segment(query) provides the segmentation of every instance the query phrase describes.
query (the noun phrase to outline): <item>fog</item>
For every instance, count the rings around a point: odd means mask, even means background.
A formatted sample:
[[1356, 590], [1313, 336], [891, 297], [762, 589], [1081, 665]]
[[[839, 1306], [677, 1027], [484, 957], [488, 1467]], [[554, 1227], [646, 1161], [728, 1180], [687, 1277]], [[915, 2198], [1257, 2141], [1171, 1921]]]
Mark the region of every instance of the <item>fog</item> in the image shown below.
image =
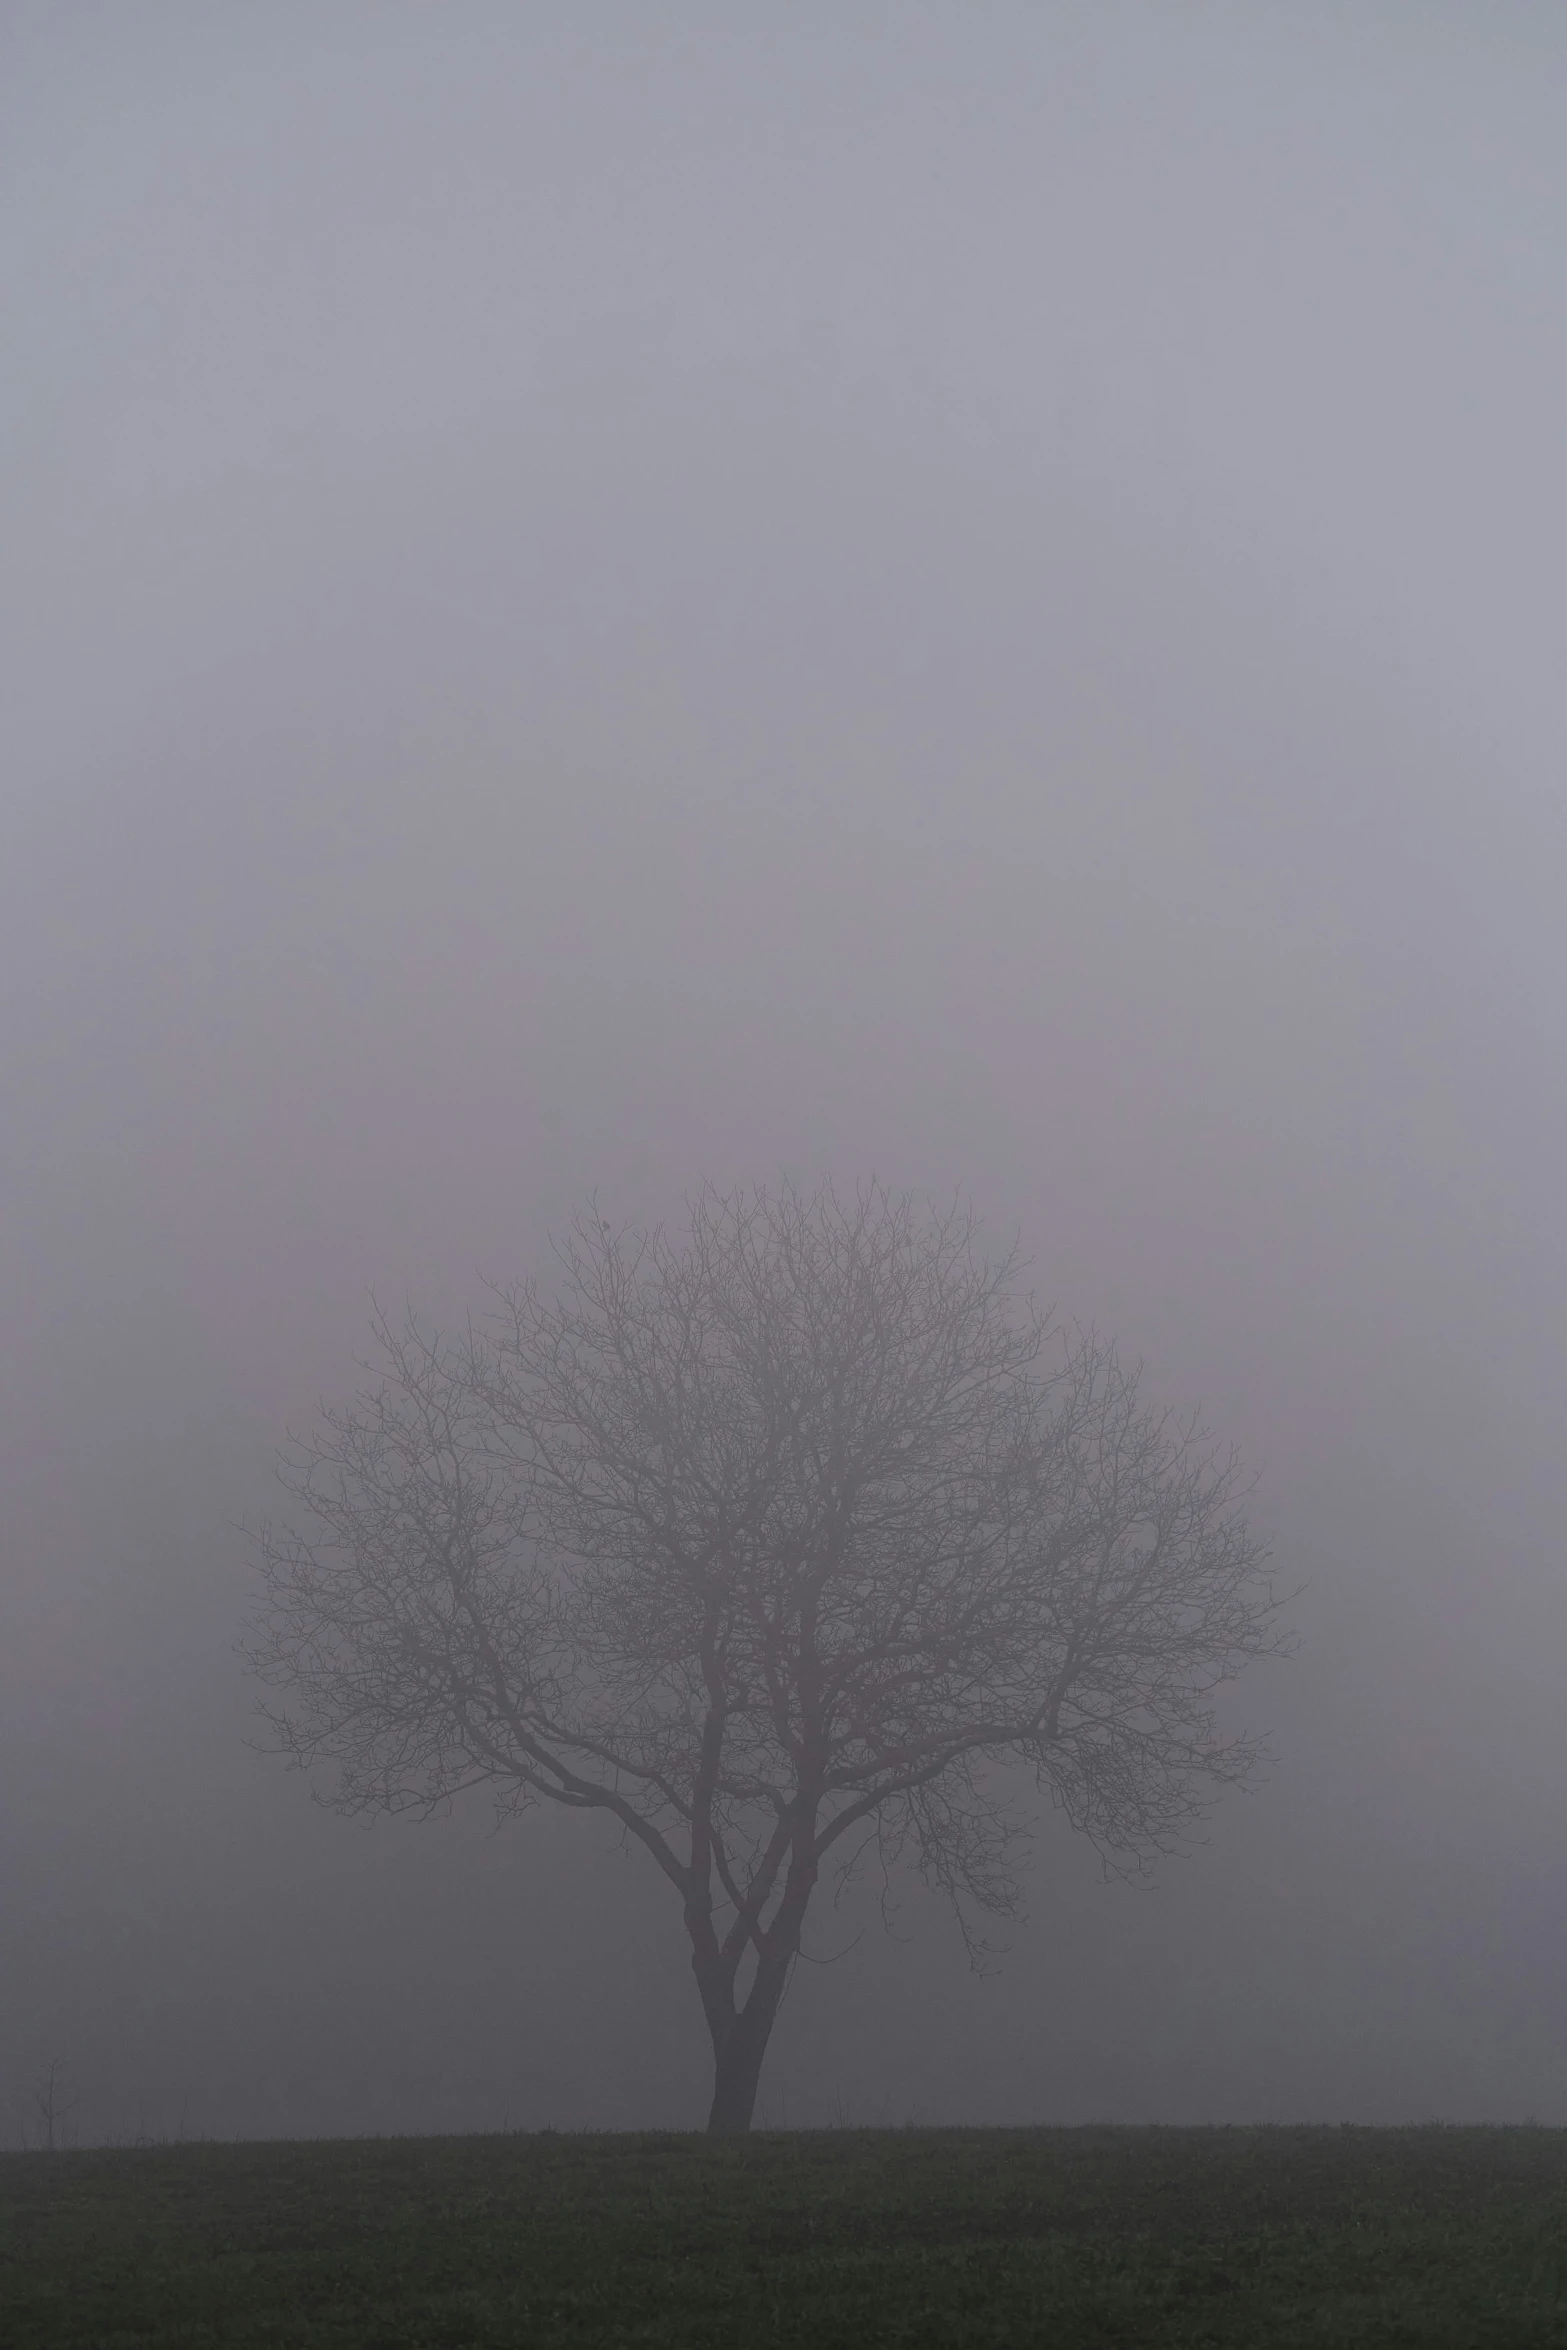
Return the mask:
[[674, 1215], [694, 1182], [834, 1176], [971, 1196], [999, 1236], [1022, 1232], [1040, 1294], [1116, 1335], [1250, 1458], [1301, 1650], [1244, 1689], [1275, 1762], [1148, 1891], [1102, 1882], [1095, 1859], [1047, 1824], [1001, 1968], [981, 1980], [933, 1898], [817, 1921], [764, 2075], [769, 2120], [1567, 2119], [1564, 1093], [1562, 548], [1567, 544], [1567, 22], [1554, 6], [918, 6], [12, 5], [3, 10], [4, 1393], [0, 1429], [0, 2139], [45, 2059], [70, 2065], [85, 2135], [693, 2125], [706, 2109], [707, 2051], [676, 1909], [646, 1861], [572, 1816], [350, 1824], [263, 1754], [234, 1644], [277, 1439], [354, 1381], [370, 1294], [450, 1316], [530, 1267], [589, 1188], [618, 1220]]

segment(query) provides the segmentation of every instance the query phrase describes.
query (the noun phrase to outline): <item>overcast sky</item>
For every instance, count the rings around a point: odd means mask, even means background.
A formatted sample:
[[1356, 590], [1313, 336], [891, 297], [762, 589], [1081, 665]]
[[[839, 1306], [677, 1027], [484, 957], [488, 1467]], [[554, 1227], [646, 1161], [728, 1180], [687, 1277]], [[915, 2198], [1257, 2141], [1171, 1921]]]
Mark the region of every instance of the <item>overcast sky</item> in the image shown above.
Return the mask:
[[75, 2068], [86, 2127], [256, 2132], [695, 2121], [705, 2109], [705, 2044], [676, 1914], [649, 1870], [568, 1819], [350, 1827], [247, 1745], [252, 1700], [231, 1653], [245, 1585], [236, 1523], [263, 1506], [277, 1437], [352, 1379], [370, 1291], [449, 1312], [530, 1265], [589, 1186], [617, 1219], [667, 1215], [694, 1180], [831, 1174], [969, 1195], [1002, 1234], [1021, 1229], [1041, 1293], [1109, 1330], [1252, 1458], [1303, 1648], [1246, 1692], [1277, 1766], [1151, 1894], [1110, 1886], [1054, 1831], [1033, 1872], [1034, 1921], [984, 1983], [928, 1902], [795, 1984], [762, 2089], [772, 2119], [1567, 2119], [1567, 1501], [1563, 1043], [1567, 939], [1567, 14], [1535, 4], [569, 5], [5, 2], [0, 8], [3, 1399], [0, 1459], [0, 2139], [39, 2061]]

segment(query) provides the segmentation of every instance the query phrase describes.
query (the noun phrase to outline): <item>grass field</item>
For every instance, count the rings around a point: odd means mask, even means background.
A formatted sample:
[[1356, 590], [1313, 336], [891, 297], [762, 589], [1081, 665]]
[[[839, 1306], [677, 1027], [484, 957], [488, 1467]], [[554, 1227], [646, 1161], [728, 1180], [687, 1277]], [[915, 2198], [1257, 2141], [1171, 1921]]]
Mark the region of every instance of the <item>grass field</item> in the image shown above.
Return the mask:
[[1106, 2345], [1466, 2345], [1567, 2345], [1567, 2131], [1537, 2129], [922, 2130], [770, 2134], [727, 2145], [689, 2136], [551, 2136], [194, 2146], [0, 2157], [0, 2340], [8, 2350], [127, 2350], [144, 2343], [246, 2350], [468, 2350], [468, 2346], [737, 2346], [1028, 2345], [1034, 2350]]

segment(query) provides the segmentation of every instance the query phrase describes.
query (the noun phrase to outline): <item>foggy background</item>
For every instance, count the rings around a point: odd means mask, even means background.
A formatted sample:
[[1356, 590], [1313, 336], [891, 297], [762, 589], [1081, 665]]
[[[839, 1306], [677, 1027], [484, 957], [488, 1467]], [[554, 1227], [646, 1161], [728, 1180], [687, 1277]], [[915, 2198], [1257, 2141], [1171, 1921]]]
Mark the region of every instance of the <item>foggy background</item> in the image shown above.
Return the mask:
[[[577, 1819], [345, 1824], [246, 1744], [253, 1701], [232, 1653], [246, 1585], [237, 1522], [266, 1504], [274, 1443], [352, 1381], [370, 1290], [447, 1314], [529, 1267], [590, 1185], [616, 1221], [670, 1214], [693, 1181], [833, 1175], [970, 1195], [1063, 1311], [1094, 1319], [1251, 1457], [1303, 1649], [1244, 1693], [1278, 1763], [1150, 1893], [1101, 1884], [1093, 1858], [1048, 1829], [1003, 1970], [980, 1982], [933, 1902], [795, 1980], [762, 2084], [776, 2121], [1567, 2118], [1567, 1632], [1563, 1196], [1567, 20], [1556, 5], [493, 5], [10, 5], [0, 8], [0, 269], [3, 273], [3, 1396], [0, 1429], [0, 2139], [45, 2058], [70, 2064], [84, 2136], [697, 2123], [708, 2053], [676, 1909], [647, 1863]], [[858, 1911], [811, 1933], [828, 1957], [868, 1923]]]

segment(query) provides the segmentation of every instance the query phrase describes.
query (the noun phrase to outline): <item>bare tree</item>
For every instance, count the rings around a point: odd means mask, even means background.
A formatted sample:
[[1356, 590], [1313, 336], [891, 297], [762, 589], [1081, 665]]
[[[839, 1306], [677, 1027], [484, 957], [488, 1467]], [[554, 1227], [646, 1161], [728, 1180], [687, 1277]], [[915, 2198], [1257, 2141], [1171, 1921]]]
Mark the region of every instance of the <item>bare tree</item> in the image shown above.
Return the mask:
[[1015, 1291], [1016, 1255], [986, 1260], [967, 1212], [928, 1213], [873, 1185], [844, 1202], [832, 1190], [699, 1196], [683, 1238], [614, 1232], [592, 1213], [559, 1250], [559, 1281], [496, 1292], [498, 1313], [456, 1342], [378, 1317], [382, 1378], [289, 1455], [283, 1475], [305, 1519], [261, 1530], [264, 1591], [250, 1652], [264, 1679], [288, 1693], [268, 1717], [295, 1762], [336, 1767], [332, 1799], [347, 1809], [426, 1810], [477, 1784], [518, 1810], [540, 1799], [610, 1815], [647, 1851], [679, 1899], [715, 2059], [711, 2130], [748, 2128], [763, 2058], [818, 1883], [870, 1837], [887, 1860], [906, 1850], [960, 1911], [1015, 1909], [1014, 1819], [1002, 1795], [1002, 1765], [1019, 1761], [1113, 1863], [1138, 1867], [1173, 1844], [1215, 1787], [1246, 1775], [1254, 1749], [1216, 1736], [1211, 1699], [1246, 1661], [1278, 1645], [1262, 1547], [1236, 1509], [1236, 1469], [1187, 1424], [1143, 1405], [1136, 1376], [1091, 1336], [1061, 1339]]
[[70, 2069], [58, 2055], [40, 2065], [23, 2109], [22, 2144], [53, 2153], [76, 2143], [76, 2119], [81, 2101], [72, 2084]]

